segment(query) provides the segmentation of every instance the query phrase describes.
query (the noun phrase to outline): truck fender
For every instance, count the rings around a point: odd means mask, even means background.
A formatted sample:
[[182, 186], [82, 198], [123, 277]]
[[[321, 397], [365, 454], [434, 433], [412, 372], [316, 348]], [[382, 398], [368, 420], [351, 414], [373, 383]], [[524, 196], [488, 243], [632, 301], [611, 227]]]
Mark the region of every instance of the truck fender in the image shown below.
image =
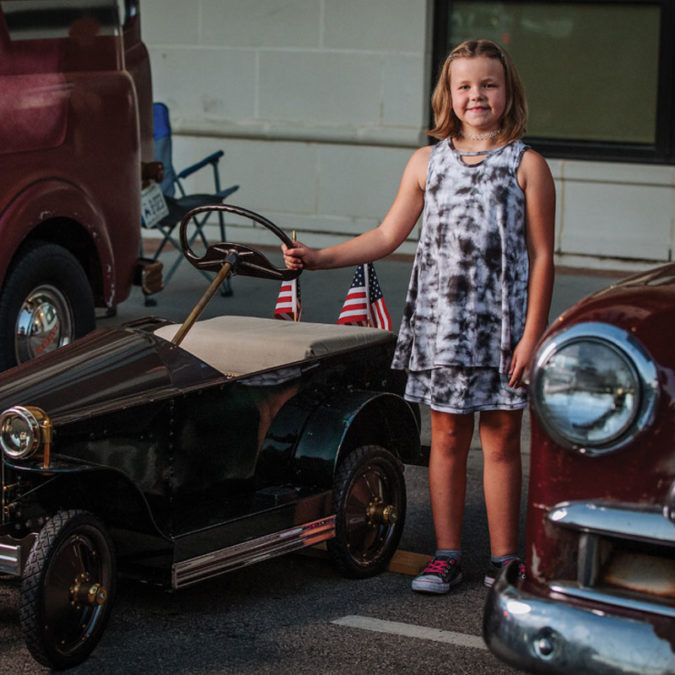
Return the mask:
[[416, 410], [399, 396], [391, 393], [366, 391], [339, 391], [320, 403], [309, 416], [296, 446], [293, 461], [294, 477], [304, 484], [316, 484], [331, 488], [336, 467], [348, 453], [363, 445], [381, 445], [405, 463], [418, 462], [420, 451], [420, 425]]
[[22, 190], [5, 208], [0, 216], [0, 240], [4, 241], [0, 254], [0, 284], [4, 283], [4, 277], [12, 259], [21, 245], [28, 237], [37, 232], [40, 239], [60, 244], [69, 249], [79, 259], [85, 270], [91, 269], [86, 260], [82, 260], [82, 249], [71, 249], [72, 242], [60, 235], [56, 228], [52, 234], [47, 223], [52, 220], [65, 219], [79, 224], [87, 236], [88, 244], [97, 250], [101, 270], [108, 270], [102, 277], [105, 298], [113, 292], [114, 282], [114, 259], [112, 246], [102, 213], [88, 196], [74, 185], [65, 181], [49, 179], [36, 182]]

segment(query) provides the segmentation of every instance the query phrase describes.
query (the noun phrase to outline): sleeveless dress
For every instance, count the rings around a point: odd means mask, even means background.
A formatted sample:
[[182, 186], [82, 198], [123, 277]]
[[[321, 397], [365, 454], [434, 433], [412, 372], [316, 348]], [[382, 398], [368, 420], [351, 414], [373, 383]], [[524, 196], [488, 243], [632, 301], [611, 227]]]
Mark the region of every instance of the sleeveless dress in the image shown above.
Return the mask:
[[526, 390], [509, 388], [507, 372], [514, 349], [523, 334], [526, 316], [529, 269], [525, 224], [525, 196], [516, 179], [516, 173], [527, 146], [519, 140], [488, 152], [479, 164], [468, 165], [448, 138], [433, 147], [428, 166], [422, 229], [415, 258], [392, 367], [409, 371], [405, 397], [409, 401], [425, 403], [435, 410], [454, 413], [467, 413], [489, 409], [518, 409], [526, 406]]

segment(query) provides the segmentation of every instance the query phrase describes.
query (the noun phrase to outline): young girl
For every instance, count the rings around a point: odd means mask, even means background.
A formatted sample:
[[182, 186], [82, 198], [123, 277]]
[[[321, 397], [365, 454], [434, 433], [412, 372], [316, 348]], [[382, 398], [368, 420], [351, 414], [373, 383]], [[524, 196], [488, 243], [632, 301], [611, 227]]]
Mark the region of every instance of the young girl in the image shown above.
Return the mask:
[[511, 59], [497, 44], [486, 40], [470, 40], [459, 45], [448, 55], [432, 98], [436, 126], [429, 133], [441, 142], [416, 150], [406, 166], [395, 201], [380, 226], [344, 243], [317, 251], [300, 244], [284, 251], [286, 267], [313, 269], [341, 267], [364, 263], [391, 254], [408, 236], [423, 210], [423, 223], [392, 367], [409, 371], [405, 399], [431, 406], [430, 496], [437, 544], [436, 555], [412, 582], [413, 591], [444, 594], [461, 581], [461, 530], [465, 500], [467, 459], [474, 427], [474, 412], [479, 412], [479, 433], [484, 456], [484, 488], [492, 557], [484, 582], [491, 586], [497, 570], [516, 556], [521, 483], [520, 427], [527, 396], [521, 380], [534, 348], [547, 323], [553, 283], [554, 184], [545, 160], [522, 143], [527, 111], [522, 85]]

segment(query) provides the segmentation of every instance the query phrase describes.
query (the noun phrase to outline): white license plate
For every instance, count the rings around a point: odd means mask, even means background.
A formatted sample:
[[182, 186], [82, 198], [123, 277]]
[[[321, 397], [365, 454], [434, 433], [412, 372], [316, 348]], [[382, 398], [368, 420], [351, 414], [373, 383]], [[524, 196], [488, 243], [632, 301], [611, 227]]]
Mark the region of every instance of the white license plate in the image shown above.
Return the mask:
[[142, 217], [143, 225], [147, 228], [154, 228], [169, 213], [167, 205], [159, 184], [152, 182], [149, 186], [142, 190], [141, 196], [142, 198]]

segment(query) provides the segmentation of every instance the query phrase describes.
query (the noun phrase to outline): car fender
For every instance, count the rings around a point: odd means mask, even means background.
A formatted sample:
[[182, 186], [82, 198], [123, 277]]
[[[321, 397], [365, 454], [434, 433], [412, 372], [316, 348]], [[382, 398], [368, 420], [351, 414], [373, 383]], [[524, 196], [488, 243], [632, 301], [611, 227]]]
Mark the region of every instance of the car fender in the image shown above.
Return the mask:
[[22, 466], [17, 462], [9, 465], [19, 473], [29, 473], [36, 486], [31, 495], [33, 500], [47, 515], [62, 510], [74, 509], [89, 511], [98, 517], [110, 528], [118, 528], [158, 536], [163, 539], [168, 539], [165, 523], [161, 523], [156, 520], [144, 495], [127, 476], [118, 470], [61, 461], [56, 466], [52, 466], [47, 470], [34, 466]]
[[390, 451], [403, 462], [412, 463], [418, 460], [420, 452], [420, 434], [419, 419], [415, 409], [398, 395], [384, 392], [358, 391], [340, 391], [323, 400], [311, 413], [298, 440], [293, 459], [294, 478], [303, 484], [316, 484], [328, 487], [332, 486], [335, 468], [348, 453], [363, 445], [380, 445]]
[[[0, 285], [4, 280], [8, 267], [22, 243], [29, 237], [37, 238], [59, 244], [71, 251], [79, 259], [86, 273], [91, 274], [91, 257], [95, 249], [99, 262], [99, 271], [107, 270], [102, 279], [105, 298], [114, 292], [114, 257], [112, 245], [103, 214], [88, 195], [71, 183], [60, 180], [40, 180], [28, 186], [9, 203], [0, 215], [0, 239], [4, 242], [0, 254]], [[64, 220], [73, 223], [80, 228], [82, 235], [79, 240], [72, 238], [72, 229], [62, 227]]]

